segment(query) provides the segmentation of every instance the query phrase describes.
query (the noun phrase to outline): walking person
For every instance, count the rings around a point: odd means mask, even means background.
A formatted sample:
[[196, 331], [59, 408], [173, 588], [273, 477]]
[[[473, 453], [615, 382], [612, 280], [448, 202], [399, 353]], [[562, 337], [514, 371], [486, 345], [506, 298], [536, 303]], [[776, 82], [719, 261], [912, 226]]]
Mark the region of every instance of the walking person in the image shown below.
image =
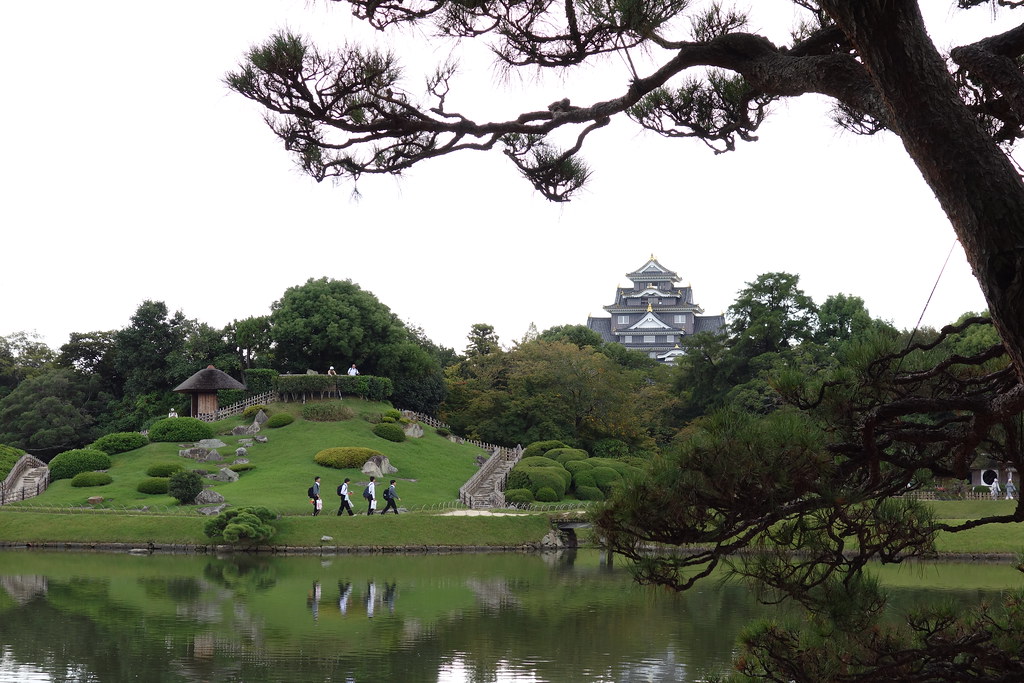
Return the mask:
[[368, 500], [368, 515], [373, 515], [376, 509], [375, 488], [375, 477], [371, 475], [369, 482], [364, 490], [363, 496]]
[[313, 485], [308, 489], [307, 494], [309, 495], [313, 510], [312, 515], [317, 516], [322, 508], [322, 502], [319, 495], [320, 489], [320, 477], [316, 475]]
[[346, 509], [350, 517], [354, 515], [352, 504], [349, 495], [349, 486], [350, 478], [346, 477], [343, 483], [338, 487], [337, 492], [340, 498], [340, 506], [337, 513], [337, 516], [341, 516]]
[[995, 477], [989, 486], [992, 500], [998, 500], [1000, 493], [1000, 487], [998, 477]]
[[389, 509], [393, 509], [395, 514], [398, 515], [398, 509], [396, 503], [398, 499], [396, 494], [395, 487], [396, 480], [392, 479], [388, 488], [384, 491], [383, 496], [387, 502], [386, 506], [380, 514], [385, 515]]
[[1005, 486], [1006, 500], [1014, 500], [1016, 492], [1016, 487], [1012, 479], [1012, 472], [1010, 472]]

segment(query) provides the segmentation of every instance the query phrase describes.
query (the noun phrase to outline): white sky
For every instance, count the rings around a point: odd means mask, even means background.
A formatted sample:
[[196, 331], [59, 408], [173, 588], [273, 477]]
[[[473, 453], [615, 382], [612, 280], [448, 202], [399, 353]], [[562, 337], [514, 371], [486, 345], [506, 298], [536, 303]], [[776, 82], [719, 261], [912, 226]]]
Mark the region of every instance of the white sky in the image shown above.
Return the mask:
[[[0, 2], [0, 81], [4, 86], [0, 149], [0, 335], [34, 329], [56, 350], [70, 333], [123, 328], [143, 299], [162, 300], [172, 309], [219, 328], [237, 318], [265, 314], [286, 289], [313, 277], [350, 278], [440, 344], [462, 350], [471, 324], [492, 323], [504, 344], [522, 337], [532, 321], [538, 329], [587, 321], [652, 253], [694, 288], [695, 300], [709, 313], [723, 312], [746, 282], [765, 272], [781, 270], [800, 274], [802, 288], [818, 302], [839, 291], [862, 297], [871, 313], [906, 329], [915, 325], [954, 240], [952, 228], [895, 136], [856, 137], [831, 126], [825, 104], [806, 98], [780, 103], [760, 131], [761, 141], [717, 157], [697, 141], [668, 141], [622, 120], [592, 135], [583, 155], [595, 171], [589, 190], [567, 206], [543, 201], [500, 153], [465, 153], [425, 163], [401, 179], [373, 178], [360, 182], [361, 200], [353, 201], [349, 185], [317, 184], [302, 174], [264, 124], [258, 106], [227, 91], [221, 80], [251, 46], [285, 25], [334, 46], [359, 33], [346, 6], [290, 0], [187, 0], [173, 4], [118, 0], [94, 2]], [[560, 80], [531, 81], [532, 76], [491, 87], [492, 63], [478, 55], [463, 66], [469, 86], [452, 94], [450, 105], [476, 118], [510, 118], [568, 95], [579, 105], [621, 94], [627, 75], [619, 59]], [[958, 245], [923, 322], [938, 327], [986, 304]], [[777, 44], [787, 42], [793, 7], [787, 0], [758, 1], [752, 29], [766, 28]], [[967, 37], [986, 35], [1015, 17], [972, 11]], [[947, 21], [964, 22], [941, 2], [933, 32], [941, 49], [949, 46]], [[410, 72], [445, 58], [449, 47], [418, 47]], [[391, 40], [398, 53], [424, 36], [407, 31]], [[406, 89], [420, 92], [418, 77]]]

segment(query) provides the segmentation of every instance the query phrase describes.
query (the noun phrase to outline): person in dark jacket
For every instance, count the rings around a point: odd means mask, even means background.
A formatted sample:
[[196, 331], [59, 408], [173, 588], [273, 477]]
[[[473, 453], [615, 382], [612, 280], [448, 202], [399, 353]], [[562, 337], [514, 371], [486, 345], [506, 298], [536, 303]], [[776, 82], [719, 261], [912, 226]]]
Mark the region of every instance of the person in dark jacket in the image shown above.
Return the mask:
[[399, 499], [395, 491], [395, 486], [396, 480], [390, 480], [390, 484], [383, 494], [387, 504], [383, 511], [379, 514], [384, 515], [389, 509], [393, 509], [395, 514], [398, 515], [398, 510], [396, 502]]

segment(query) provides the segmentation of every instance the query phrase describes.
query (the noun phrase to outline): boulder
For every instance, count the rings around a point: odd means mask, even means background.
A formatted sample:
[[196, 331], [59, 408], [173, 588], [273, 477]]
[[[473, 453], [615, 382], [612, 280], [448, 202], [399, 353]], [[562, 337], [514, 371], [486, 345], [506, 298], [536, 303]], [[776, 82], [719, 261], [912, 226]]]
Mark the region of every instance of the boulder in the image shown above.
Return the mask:
[[206, 478], [217, 481], [228, 482], [233, 482], [238, 480], [240, 475], [226, 467], [220, 469], [217, 473], [207, 475]]
[[104, 502], [105, 498], [102, 496], [92, 496], [87, 499], [88, 504], [98, 504]]
[[199, 461], [205, 461], [206, 456], [210, 453], [209, 449], [200, 447], [186, 448], [188, 449], [179, 450], [179, 456]]
[[223, 456], [216, 450], [209, 450], [203, 458], [199, 459], [200, 462], [219, 461], [223, 461]]
[[249, 458], [245, 458], [239, 457], [241, 458], [237, 458], [230, 464], [234, 465], [245, 464], [249, 464], [250, 462]]
[[257, 443], [267, 443], [268, 441], [268, 437], [266, 436], [255, 436], [254, 439]]
[[418, 423], [412, 422], [414, 423], [408, 423], [404, 425], [404, 433], [409, 438], [420, 438], [424, 435], [424, 431], [421, 425]]
[[238, 447], [235, 452], [236, 457], [240, 458], [244, 458], [248, 453], [246, 447]]
[[381, 477], [399, 471], [392, 465], [387, 457], [382, 455], [373, 455], [364, 464], [361, 469], [362, 473], [370, 476]]
[[222, 504], [214, 506], [198, 508], [198, 512], [203, 515], [212, 516], [220, 514], [222, 511], [228, 507], [228, 503], [222, 503]]
[[195, 500], [195, 503], [201, 505], [208, 505], [226, 502], [224, 496], [210, 488], [206, 488], [198, 494]]
[[255, 416], [254, 421], [255, 424], [263, 425], [269, 418], [265, 412], [261, 408]]
[[209, 449], [214, 449], [224, 447], [227, 445], [222, 441], [218, 439], [204, 439], [195, 444], [196, 446]]
[[248, 448], [252, 446], [255, 440], [247, 438], [243, 438], [238, 440], [239, 446]]
[[231, 434], [236, 436], [249, 435], [254, 435], [261, 429], [258, 423], [254, 423], [250, 425], [237, 426], [231, 430]]

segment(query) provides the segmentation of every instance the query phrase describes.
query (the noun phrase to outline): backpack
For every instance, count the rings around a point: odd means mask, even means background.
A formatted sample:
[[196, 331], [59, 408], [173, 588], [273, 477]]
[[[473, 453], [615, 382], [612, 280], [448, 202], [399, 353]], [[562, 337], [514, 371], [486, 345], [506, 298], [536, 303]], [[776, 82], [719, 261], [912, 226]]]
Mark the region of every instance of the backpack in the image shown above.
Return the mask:
[[370, 500], [373, 498], [370, 493], [369, 485], [367, 485], [364, 489], [362, 495], [365, 499]]
[[339, 497], [343, 496], [343, 492], [342, 491], [344, 484], [337, 486], [337, 494]]
[[314, 490], [315, 489], [311, 486], [310, 486], [307, 491], [307, 497], [311, 498], [311, 499], [315, 497]]
[[387, 500], [391, 500], [392, 496], [392, 491], [390, 487], [384, 490], [383, 497]]

